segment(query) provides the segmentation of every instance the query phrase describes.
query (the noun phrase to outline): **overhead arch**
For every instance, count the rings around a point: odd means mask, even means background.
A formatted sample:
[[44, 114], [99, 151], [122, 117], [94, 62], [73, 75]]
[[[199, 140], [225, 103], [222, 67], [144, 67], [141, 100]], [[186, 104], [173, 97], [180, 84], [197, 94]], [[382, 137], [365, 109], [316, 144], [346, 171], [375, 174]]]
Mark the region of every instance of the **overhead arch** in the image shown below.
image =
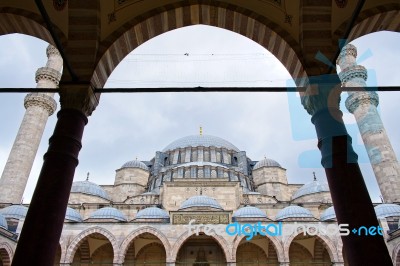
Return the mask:
[[114, 254], [118, 254], [118, 243], [116, 238], [112, 233], [105, 229], [100, 227], [91, 227], [93, 228], [89, 228], [82, 232], [73, 239], [69, 245], [66, 253], [64, 262], [67, 263], [72, 263], [74, 256], [76, 251], [80, 245], [81, 242], [89, 236], [96, 233], [100, 234], [107, 238], [111, 244], [112, 245]]
[[145, 226], [138, 229], [132, 232], [125, 238], [121, 244], [119, 249], [120, 253], [116, 254], [114, 263], [123, 263], [125, 259], [126, 254], [130, 245], [134, 239], [140, 235], [145, 233], [149, 233], [157, 237], [162, 243], [165, 249], [167, 258], [168, 260], [168, 254], [170, 254], [170, 244], [167, 238], [162, 232], [155, 228], [149, 226]]
[[[54, 45], [54, 41], [46, 27], [42, 17], [35, 13], [29, 12], [29, 11], [16, 8], [8, 8], [4, 7], [0, 9], [0, 35], [4, 35], [8, 34], [17, 33], [33, 36], [43, 40], [49, 43]], [[54, 24], [53, 26], [55, 31], [60, 38], [62, 42], [66, 41], [64, 34]]]
[[144, 15], [140, 19], [135, 18], [128, 22], [117, 30], [102, 42], [102, 47], [100, 47], [99, 57], [91, 82], [96, 87], [102, 88], [112, 72], [123, 59], [127, 55], [137, 47], [147, 41], [163, 33], [186, 26], [199, 25], [204, 25], [213, 26], [235, 32], [244, 36], [256, 42], [271, 52], [285, 67], [294, 79], [303, 81], [306, 76], [302, 63], [298, 56], [300, 49], [297, 43], [288, 33], [266, 18], [262, 16], [232, 5], [223, 5], [218, 1], [213, 1], [213, 4], [201, 4], [200, 1], [183, 2], [179, 4], [164, 7], [161, 9], [157, 9]]

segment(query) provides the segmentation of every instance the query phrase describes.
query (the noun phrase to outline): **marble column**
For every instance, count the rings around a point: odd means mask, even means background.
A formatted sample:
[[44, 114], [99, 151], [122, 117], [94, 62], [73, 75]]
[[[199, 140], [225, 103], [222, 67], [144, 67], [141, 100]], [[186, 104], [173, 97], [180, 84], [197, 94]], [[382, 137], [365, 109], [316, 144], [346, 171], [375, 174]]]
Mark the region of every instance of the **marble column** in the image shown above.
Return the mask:
[[307, 91], [301, 95], [302, 104], [312, 117], [311, 121], [315, 126], [318, 139], [318, 148], [320, 149], [322, 157], [321, 162], [325, 170], [338, 223], [341, 224], [348, 224], [348, 228], [351, 233], [347, 236], [341, 236], [345, 251], [350, 265], [392, 265], [391, 259], [384, 240], [382, 236], [357, 236], [350, 231], [361, 226], [371, 227], [375, 227], [379, 226], [373, 206], [361, 172], [358, 163], [358, 157], [352, 147], [352, 142], [351, 138], [348, 134], [342, 119], [342, 113], [339, 109], [340, 95], [341, 90], [340, 81], [336, 74], [320, 76], [309, 77], [309, 85]]
[[87, 118], [92, 112], [97, 105], [98, 101], [89, 84], [79, 83], [81, 84], [69, 84], [68, 86], [60, 88], [60, 95], [61, 111], [58, 112], [58, 120], [53, 134], [49, 141], [49, 147], [44, 157], [44, 162], [39, 177], [25, 220], [16, 249], [12, 264], [14, 266], [36, 265], [47, 266], [53, 265], [63, 227], [69, 197], [76, 166], [78, 165], [78, 155], [82, 146], [81, 142], [85, 125], [88, 121]]
[[[19, 204], [22, 200], [23, 195], [37, 151], [49, 116], [53, 114], [56, 109], [57, 105], [53, 97], [54, 93], [32, 93], [25, 96], [24, 104], [26, 111], [10, 153], [2, 174], [0, 181], [0, 203], [6, 203]], [[37, 88], [57, 88], [61, 75], [63, 61], [57, 49], [50, 44], [47, 49], [47, 54], [48, 60], [46, 66], [38, 69], [36, 75]]]
[[[377, 109], [379, 102], [379, 98], [377, 93], [373, 91], [356, 91], [348, 93], [348, 97], [346, 101], [346, 106], [349, 111], [354, 114], [356, 120], [379, 187], [383, 198], [385, 202], [400, 202], [400, 166], [397, 160], [396, 155], [393, 149]], [[336, 62], [342, 70], [339, 74], [343, 87], [366, 87], [367, 71], [363, 66], [357, 65], [356, 61], [357, 53], [356, 47], [351, 44], [347, 44], [342, 50]]]

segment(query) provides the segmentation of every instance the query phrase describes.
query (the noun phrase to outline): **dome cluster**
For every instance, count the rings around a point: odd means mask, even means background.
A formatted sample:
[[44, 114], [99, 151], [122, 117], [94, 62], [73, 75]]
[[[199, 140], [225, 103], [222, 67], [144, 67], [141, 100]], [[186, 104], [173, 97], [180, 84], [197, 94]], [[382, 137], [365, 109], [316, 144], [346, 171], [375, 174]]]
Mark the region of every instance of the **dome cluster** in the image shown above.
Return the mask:
[[260, 209], [252, 206], [247, 206], [243, 207], [234, 212], [233, 217], [232, 215], [233, 220], [236, 220], [238, 218], [267, 218], [266, 214]]
[[121, 166], [121, 170], [123, 168], [137, 168], [147, 171], [149, 171], [149, 169], [143, 162], [136, 160], [132, 160], [127, 162]]
[[318, 181], [319, 180], [316, 180], [304, 185], [300, 188], [293, 194], [292, 199], [296, 199], [306, 195], [308, 195], [323, 192], [330, 192], [329, 187], [327, 183]]
[[278, 167], [282, 168], [280, 164], [274, 160], [273, 159], [265, 158], [264, 159], [259, 161], [254, 165], [253, 170], [253, 171], [263, 167]]
[[204, 195], [198, 195], [200, 196], [195, 196], [191, 197], [182, 203], [182, 204], [179, 209], [180, 210], [186, 209], [194, 207], [205, 207], [222, 210], [222, 208], [218, 202], [214, 199]]
[[168, 212], [162, 209], [155, 207], [149, 207], [139, 211], [136, 215], [135, 220], [144, 219], [168, 219], [170, 218]]
[[313, 214], [307, 209], [300, 206], [297, 206], [294, 205], [286, 207], [285, 208], [278, 212], [278, 213], [276, 216], [276, 220], [282, 220], [290, 218], [314, 218]]
[[123, 213], [117, 209], [112, 207], [104, 207], [93, 212], [89, 217], [89, 219], [108, 219], [120, 221], [125, 222], [127, 221], [127, 219]]
[[10, 218], [18, 220], [23, 219], [25, 218], [28, 210], [28, 208], [22, 205], [13, 205], [9, 206], [0, 210], [0, 214], [5, 218]]

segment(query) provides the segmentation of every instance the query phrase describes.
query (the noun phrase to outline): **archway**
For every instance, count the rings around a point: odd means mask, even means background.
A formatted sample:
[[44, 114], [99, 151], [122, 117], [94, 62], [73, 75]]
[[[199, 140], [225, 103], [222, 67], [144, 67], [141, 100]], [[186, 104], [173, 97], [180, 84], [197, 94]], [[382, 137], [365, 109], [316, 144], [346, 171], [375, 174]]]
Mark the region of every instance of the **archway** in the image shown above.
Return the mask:
[[[166, 264], [167, 255], [166, 248], [161, 240], [155, 235], [147, 232], [143, 232], [132, 239], [126, 249], [124, 247], [123, 252], [125, 252], [123, 256], [124, 257], [123, 261], [124, 265], [154, 265], [161, 266]], [[130, 239], [130, 237], [127, 238]]]
[[314, 236], [299, 234], [293, 240], [290, 244], [289, 251], [289, 257], [290, 265], [297, 266], [305, 265], [326, 266], [332, 265], [335, 260], [331, 259], [329, 252], [323, 240], [316, 236]]
[[12, 253], [12, 248], [6, 243], [2, 243], [4, 244], [0, 244], [0, 266], [9, 266], [11, 265]]
[[200, 265], [204, 266], [219, 265], [226, 265], [227, 259], [224, 251], [220, 244], [216, 239], [203, 233], [198, 234], [200, 235], [193, 235], [186, 239], [182, 244], [177, 247], [179, 250], [177, 254], [175, 264], [178, 265]]
[[259, 236], [254, 238], [250, 241], [242, 240], [236, 251], [236, 264], [245, 266], [246, 265], [259, 265], [263, 264], [270, 265], [279, 265], [278, 255], [273, 245], [273, 243], [266, 238], [260, 237]]

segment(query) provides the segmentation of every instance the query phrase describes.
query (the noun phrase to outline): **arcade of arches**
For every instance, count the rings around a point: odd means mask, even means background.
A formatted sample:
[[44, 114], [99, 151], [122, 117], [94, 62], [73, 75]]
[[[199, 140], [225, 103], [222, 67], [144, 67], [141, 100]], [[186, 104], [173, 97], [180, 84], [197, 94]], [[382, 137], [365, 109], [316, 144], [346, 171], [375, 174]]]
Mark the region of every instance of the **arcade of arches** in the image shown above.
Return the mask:
[[[311, 192], [332, 200], [335, 209], [337, 222], [349, 224], [353, 227], [378, 226], [378, 221], [357, 163], [357, 157], [353, 150], [338, 107], [339, 98], [334, 87], [365, 87], [366, 73], [363, 67], [356, 64], [357, 51], [351, 44], [342, 50], [341, 39], [351, 40], [369, 33], [384, 30], [400, 32], [400, 3], [396, 0], [324, 1], [302, 0], [248, 0], [244, 1], [222, 0], [161, 1], [117, 0], [104, 1], [54, 0], [20, 1], [3, 0], [0, 5], [0, 34], [21, 33], [37, 37], [55, 46], [47, 49], [49, 60], [47, 66], [39, 70], [37, 76], [39, 88], [59, 88], [61, 108], [37, 186], [16, 246], [16, 234], [1, 226], [0, 259], [2, 265], [9, 265], [12, 257], [14, 265], [22, 265], [27, 260], [34, 265], [47, 265], [55, 259], [71, 264], [121, 264], [125, 261], [134, 261], [136, 266], [151, 260], [160, 265], [190, 261], [199, 265], [228, 264], [264, 261], [286, 265], [311, 260], [314, 265], [345, 264], [341, 250], [342, 241], [350, 265], [389, 265], [396, 260], [399, 249], [396, 235], [381, 237], [347, 237], [331, 239], [320, 236], [309, 237], [291, 236], [286, 239], [254, 239], [247, 243], [239, 239], [214, 238], [204, 235], [184, 237], [185, 228], [181, 225], [190, 217], [199, 217], [201, 212], [211, 212], [214, 223], [226, 224], [234, 218], [245, 222], [253, 216], [239, 216], [241, 208], [261, 202], [260, 209], [250, 209], [266, 222], [297, 218], [286, 214], [299, 208], [310, 222], [320, 221], [325, 208], [312, 205], [313, 196], [303, 193], [298, 200], [295, 192], [301, 188], [287, 183], [284, 168], [274, 161], [252, 161], [240, 150], [223, 140], [213, 137], [211, 143], [192, 138], [189, 146], [177, 146], [159, 152], [147, 163], [131, 162], [118, 170], [113, 189], [101, 191], [96, 186], [95, 195], [86, 193], [95, 187], [88, 183], [72, 184], [85, 124], [100, 101], [100, 93], [94, 93], [93, 88], [102, 88], [113, 70], [132, 50], [153, 37], [180, 27], [201, 24], [223, 28], [245, 36], [269, 50], [286, 68], [298, 85], [308, 89], [302, 93], [302, 104], [311, 116], [318, 135], [323, 164], [328, 179], [330, 194], [325, 190]], [[21, 150], [19, 144], [14, 145], [0, 182], [1, 188], [0, 201], [5, 208], [1, 211], [8, 223], [19, 223], [15, 212], [25, 186], [35, 148], [35, 141], [42, 135], [32, 136], [32, 125], [41, 127], [56, 108], [51, 95], [31, 94], [25, 100], [26, 116], [36, 117], [34, 123], [22, 125], [17, 140], [29, 135], [33, 146]], [[400, 169], [375, 108], [379, 101], [375, 93], [353, 93], [345, 106], [355, 115], [360, 128], [366, 129], [362, 136], [365, 144], [379, 147], [389, 158], [373, 169], [385, 201], [395, 209], [400, 200]], [[202, 195], [192, 193], [191, 189], [203, 178], [215, 178], [213, 185]], [[338, 64], [342, 71], [338, 77], [331, 66], [314, 58], [321, 51], [333, 65]], [[119, 188], [126, 184], [132, 194], [132, 203], [118, 198]], [[380, 136], [372, 129], [362, 125], [366, 121], [378, 121]], [[276, 202], [295, 202], [298, 206], [277, 206]], [[279, 184], [271, 184], [268, 179], [273, 171]], [[117, 197], [118, 208], [105, 208]], [[90, 202], [89, 207], [79, 209], [77, 202]], [[133, 185], [127, 181], [133, 172], [137, 180]], [[73, 222], [64, 224], [66, 210]], [[42, 108], [41, 117], [33, 115], [38, 106]], [[388, 230], [391, 225], [390, 219], [399, 213], [392, 213], [386, 223]], [[83, 230], [80, 226], [86, 223], [96, 225]], [[79, 211], [84, 218], [84, 222], [72, 211]], [[40, 243], [35, 250], [30, 249], [31, 243]], [[141, 228], [147, 224], [152, 224], [152, 230]], [[48, 217], [47, 224], [39, 222], [44, 217]], [[24, 155], [22, 165], [15, 162]], [[193, 162], [190, 155], [195, 153], [197, 160]], [[162, 205], [158, 210], [150, 208], [154, 205]], [[196, 206], [199, 199], [206, 205]], [[179, 194], [187, 187], [188, 194]], [[345, 186], [351, 182], [351, 190]], [[134, 221], [133, 227], [128, 221]]]

